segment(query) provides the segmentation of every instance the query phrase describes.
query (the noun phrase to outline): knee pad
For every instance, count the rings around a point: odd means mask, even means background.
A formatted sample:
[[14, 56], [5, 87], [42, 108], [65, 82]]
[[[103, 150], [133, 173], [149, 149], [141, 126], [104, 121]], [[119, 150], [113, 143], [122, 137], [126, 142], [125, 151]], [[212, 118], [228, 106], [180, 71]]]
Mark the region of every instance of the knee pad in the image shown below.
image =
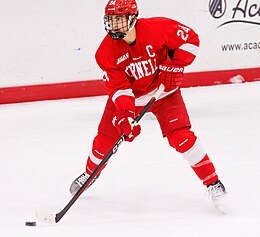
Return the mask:
[[117, 138], [110, 136], [107, 135], [103, 133], [99, 132], [98, 132], [97, 136], [94, 138], [92, 148], [92, 154], [96, 157], [100, 159], [104, 159], [103, 158], [113, 146], [117, 140]]
[[197, 138], [195, 134], [191, 131], [189, 127], [185, 127], [185, 128], [175, 130], [167, 134], [167, 138], [170, 145], [171, 146], [175, 148], [178, 152], [183, 153], [189, 150], [195, 143]]

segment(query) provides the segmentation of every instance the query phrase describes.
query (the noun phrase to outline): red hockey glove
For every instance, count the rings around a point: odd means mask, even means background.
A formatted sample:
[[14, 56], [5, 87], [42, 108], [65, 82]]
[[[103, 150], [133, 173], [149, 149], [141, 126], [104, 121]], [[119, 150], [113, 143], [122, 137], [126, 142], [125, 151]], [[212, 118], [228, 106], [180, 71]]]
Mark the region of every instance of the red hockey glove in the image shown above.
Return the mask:
[[134, 119], [134, 112], [127, 110], [120, 110], [116, 111], [116, 114], [113, 120], [113, 123], [116, 128], [117, 128], [118, 132], [120, 135], [124, 134], [128, 137], [124, 139], [126, 140], [124, 141], [132, 142], [136, 136], [137, 137], [140, 134], [141, 130], [141, 129], [140, 125], [133, 125], [132, 122]]
[[184, 67], [183, 65], [179, 65], [170, 61], [166, 61], [160, 65], [159, 66], [159, 79], [162, 84], [164, 84], [165, 88], [164, 91], [167, 92], [168, 92], [177, 88], [180, 87], [181, 84], [183, 80], [183, 75]]

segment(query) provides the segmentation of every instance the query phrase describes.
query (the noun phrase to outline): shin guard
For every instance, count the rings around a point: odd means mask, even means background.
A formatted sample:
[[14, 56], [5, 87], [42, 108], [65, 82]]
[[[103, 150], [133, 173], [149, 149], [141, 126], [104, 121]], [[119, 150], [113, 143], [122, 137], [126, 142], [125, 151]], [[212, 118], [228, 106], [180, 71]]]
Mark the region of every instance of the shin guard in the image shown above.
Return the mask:
[[[100, 163], [106, 155], [116, 142], [117, 138], [112, 137], [99, 132], [98, 132], [97, 136], [94, 138], [93, 142], [92, 149], [88, 157], [86, 167], [86, 171], [90, 176], [92, 173]], [[105, 168], [106, 164], [105, 164], [101, 170], [100, 169], [99, 173]]]
[[208, 185], [216, 181], [218, 177], [215, 171], [215, 168], [213, 164], [210, 160], [205, 151], [201, 143], [194, 133], [188, 128], [184, 128], [182, 129], [178, 129], [167, 135], [168, 140], [170, 145], [176, 149], [177, 151], [181, 153], [183, 157], [190, 165], [198, 177], [202, 180], [204, 185]]
[[218, 180], [218, 176], [216, 173], [215, 168], [213, 164], [207, 155], [205, 155], [205, 156], [201, 161], [196, 164], [191, 166], [194, 171], [197, 175], [203, 182], [203, 184], [207, 186], [213, 183]]

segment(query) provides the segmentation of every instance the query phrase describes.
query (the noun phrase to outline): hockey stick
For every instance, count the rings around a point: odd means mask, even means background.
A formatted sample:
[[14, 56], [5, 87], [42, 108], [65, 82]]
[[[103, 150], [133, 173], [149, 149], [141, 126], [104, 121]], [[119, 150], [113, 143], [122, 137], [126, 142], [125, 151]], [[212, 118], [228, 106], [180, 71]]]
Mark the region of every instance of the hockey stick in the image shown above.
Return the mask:
[[[80, 196], [92, 181], [97, 174], [102, 168], [104, 165], [117, 150], [121, 144], [122, 144], [126, 137], [127, 136], [123, 134], [114, 145], [104, 158], [96, 168], [90, 176], [83, 185], [63, 209], [59, 212], [55, 214], [51, 214], [40, 212], [36, 212], [36, 217], [39, 222], [47, 223], [51, 224], [58, 223], [70, 208]], [[164, 86], [165, 85], [161, 84], [154, 96], [149, 101], [135, 119], [134, 118], [133, 124], [137, 124], [141, 119], [147, 111], [154, 103], [158, 98], [164, 90]]]

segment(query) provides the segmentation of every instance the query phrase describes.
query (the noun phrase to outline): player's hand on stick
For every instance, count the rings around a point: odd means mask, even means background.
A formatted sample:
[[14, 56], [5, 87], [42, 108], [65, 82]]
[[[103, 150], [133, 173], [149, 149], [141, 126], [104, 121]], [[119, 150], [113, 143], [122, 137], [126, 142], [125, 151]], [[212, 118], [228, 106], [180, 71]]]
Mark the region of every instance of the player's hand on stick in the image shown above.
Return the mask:
[[179, 64], [173, 60], [166, 60], [168, 61], [164, 61], [163, 63], [159, 65], [159, 79], [162, 84], [164, 84], [165, 87], [164, 91], [167, 92], [171, 91], [181, 86], [183, 80], [183, 76], [184, 66]]
[[127, 136], [125, 139], [125, 141], [132, 142], [134, 139], [136, 137], [140, 134], [141, 130], [141, 129], [140, 125], [136, 124], [133, 124], [135, 114], [134, 113], [134, 112], [127, 110], [117, 110], [113, 122], [114, 125], [117, 129], [119, 134], [121, 135], [123, 134]]

